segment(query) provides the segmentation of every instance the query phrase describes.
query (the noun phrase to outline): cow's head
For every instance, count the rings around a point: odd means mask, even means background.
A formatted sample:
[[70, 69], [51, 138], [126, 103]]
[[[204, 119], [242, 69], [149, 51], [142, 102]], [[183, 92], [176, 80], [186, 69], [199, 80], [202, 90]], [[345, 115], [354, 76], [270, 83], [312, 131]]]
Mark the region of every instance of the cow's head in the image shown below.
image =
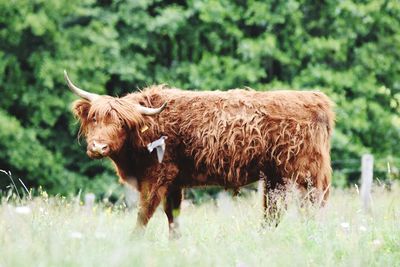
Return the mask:
[[145, 116], [151, 116], [159, 113], [166, 107], [166, 102], [160, 108], [151, 108], [145, 107], [137, 103], [128, 102], [125, 98], [119, 98], [106, 95], [101, 95], [90, 93], [79, 88], [72, 83], [68, 76], [66, 71], [64, 71], [64, 76], [70, 90], [82, 98], [74, 102], [73, 107], [73, 111], [75, 115], [79, 120], [81, 124], [80, 131], [80, 135], [85, 136], [87, 143], [87, 153], [90, 158], [100, 158], [110, 156], [119, 152], [128, 138], [129, 134], [134, 133], [139, 133], [141, 128], [145, 127]]

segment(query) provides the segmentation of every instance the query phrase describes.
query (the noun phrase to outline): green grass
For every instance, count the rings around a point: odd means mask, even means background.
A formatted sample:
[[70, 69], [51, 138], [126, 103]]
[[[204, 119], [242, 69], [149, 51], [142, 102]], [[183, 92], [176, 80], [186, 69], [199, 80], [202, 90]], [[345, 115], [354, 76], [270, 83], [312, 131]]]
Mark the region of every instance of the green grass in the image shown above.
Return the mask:
[[77, 201], [60, 198], [52, 198], [40, 197], [22, 204], [25, 208], [17, 208], [19, 205], [4, 201], [0, 207], [0, 266], [395, 266], [400, 264], [400, 188], [396, 187], [390, 192], [378, 187], [374, 189], [372, 214], [367, 215], [361, 210], [359, 197], [356, 190], [334, 191], [327, 206], [306, 216], [301, 214], [302, 210], [291, 204], [286, 214], [277, 228], [261, 228], [261, 201], [255, 193], [245, 198], [224, 198], [216, 202], [209, 202], [199, 205], [187, 205], [182, 210], [180, 219], [182, 238], [169, 241], [166, 216], [159, 209], [150, 222], [145, 235], [141, 237], [130, 235], [136, 219], [136, 210], [128, 211], [120, 207], [107, 207], [99, 204], [89, 211]]

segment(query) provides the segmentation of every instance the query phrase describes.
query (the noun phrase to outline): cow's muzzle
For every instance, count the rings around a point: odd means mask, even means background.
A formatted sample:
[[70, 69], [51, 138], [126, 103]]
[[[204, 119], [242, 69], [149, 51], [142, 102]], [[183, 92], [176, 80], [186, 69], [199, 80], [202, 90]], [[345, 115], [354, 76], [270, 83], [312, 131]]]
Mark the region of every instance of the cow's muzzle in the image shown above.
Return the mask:
[[108, 156], [110, 149], [108, 145], [103, 143], [98, 143], [100, 142], [93, 141], [92, 143], [88, 145], [87, 152], [88, 156], [92, 158], [100, 158]]

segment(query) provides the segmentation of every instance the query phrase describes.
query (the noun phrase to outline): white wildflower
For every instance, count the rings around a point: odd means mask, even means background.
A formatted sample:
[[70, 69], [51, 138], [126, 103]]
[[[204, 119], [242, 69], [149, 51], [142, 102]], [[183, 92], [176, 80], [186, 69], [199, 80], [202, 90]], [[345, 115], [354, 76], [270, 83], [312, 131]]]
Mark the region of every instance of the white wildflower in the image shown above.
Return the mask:
[[361, 225], [359, 228], [360, 231], [362, 232], [366, 232], [367, 230], [367, 228], [366, 227]]
[[71, 231], [73, 232], [70, 232], [70, 238], [75, 239], [81, 239], [83, 238], [83, 234], [79, 232], [75, 231]]
[[348, 222], [343, 222], [340, 224], [343, 229], [348, 230], [350, 226]]
[[372, 241], [372, 244], [377, 248], [379, 248], [382, 244], [382, 242], [378, 239], [376, 239]]
[[26, 206], [20, 206], [15, 208], [15, 212], [19, 214], [24, 214], [24, 215], [32, 213], [31, 212], [31, 211], [30, 207]]

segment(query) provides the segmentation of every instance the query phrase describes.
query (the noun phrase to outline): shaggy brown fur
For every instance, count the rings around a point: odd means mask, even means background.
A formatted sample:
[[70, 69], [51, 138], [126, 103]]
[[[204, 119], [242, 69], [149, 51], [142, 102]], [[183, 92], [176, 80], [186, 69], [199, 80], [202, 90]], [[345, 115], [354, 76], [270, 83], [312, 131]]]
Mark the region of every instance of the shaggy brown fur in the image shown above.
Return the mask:
[[[173, 222], [172, 209], [179, 209], [182, 188], [201, 185], [219, 185], [236, 190], [242, 186], [260, 179], [260, 173], [264, 173], [267, 181], [266, 190], [271, 191], [291, 182], [308, 191], [312, 189], [315, 197], [327, 200], [331, 178], [330, 155], [330, 139], [334, 125], [334, 115], [331, 102], [323, 93], [304, 91], [281, 91], [261, 92], [237, 89], [224, 92], [218, 91], [208, 92], [188, 91], [166, 88], [162, 86], [154, 86], [121, 98], [103, 96], [89, 103], [85, 100], [77, 100], [74, 105], [74, 112], [81, 122], [81, 133], [85, 135], [89, 145], [92, 141], [100, 141], [110, 146], [110, 153], [103, 156], [109, 156], [113, 161], [121, 180], [136, 185], [141, 194], [141, 203], [137, 226], [145, 226], [161, 200], [165, 199], [164, 206], [171, 226]], [[167, 136], [165, 157], [162, 163], [157, 162], [155, 152], [150, 155], [145, 146], [163, 135]], [[167, 109], [155, 116], [143, 116], [133, 108], [134, 103], [149, 107], [160, 107], [164, 102], [168, 103]]]

